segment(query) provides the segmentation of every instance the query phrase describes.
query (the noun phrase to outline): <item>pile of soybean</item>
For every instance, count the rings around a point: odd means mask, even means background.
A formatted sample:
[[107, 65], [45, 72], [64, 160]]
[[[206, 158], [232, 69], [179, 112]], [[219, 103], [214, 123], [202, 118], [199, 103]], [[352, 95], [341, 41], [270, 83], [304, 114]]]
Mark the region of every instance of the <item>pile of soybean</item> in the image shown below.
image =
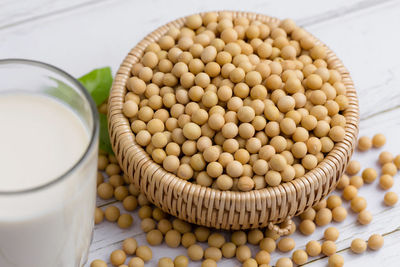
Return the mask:
[[[245, 267], [268, 267], [273, 264], [277, 267], [291, 267], [295, 264], [301, 265], [316, 257], [327, 256], [329, 267], [340, 267], [344, 265], [344, 259], [337, 251], [336, 243], [340, 234], [338, 228], [328, 225], [333, 222], [341, 223], [350, 212], [357, 214], [357, 222], [361, 225], [367, 225], [373, 221], [371, 212], [367, 208], [367, 200], [358, 195], [358, 189], [366, 184], [372, 184], [378, 177], [378, 172], [373, 168], [366, 168], [361, 172], [361, 165], [358, 161], [350, 160], [346, 173], [340, 179], [337, 189], [342, 195], [332, 195], [299, 216], [292, 225], [290, 235], [296, 231], [306, 236], [312, 235], [317, 227], [326, 227], [321, 241], [317, 240], [310, 240], [303, 249], [296, 249], [295, 240], [289, 236], [280, 236], [275, 232], [268, 229], [257, 229], [245, 231], [223, 232], [199, 226], [193, 225], [168, 215], [158, 208], [152, 205], [146, 198], [129, 180], [121, 171], [114, 156], [101, 153], [99, 157], [98, 188], [98, 197], [108, 200], [114, 198], [121, 202], [126, 213], [120, 215], [120, 209], [113, 205], [108, 205], [104, 211], [100, 208], [96, 208], [95, 221], [97, 225], [105, 219], [111, 222], [117, 222], [120, 228], [130, 228], [133, 222], [131, 214], [139, 207], [138, 215], [141, 220], [141, 228], [146, 235], [147, 244], [152, 246], [159, 246], [165, 244], [172, 249], [183, 245], [187, 250], [187, 255], [180, 255], [174, 258], [163, 257], [159, 259], [158, 267], [188, 267], [191, 261], [197, 262], [201, 260], [201, 267], [215, 267], [222, 258], [235, 258]], [[146, 244], [139, 244], [134, 237], [129, 237], [122, 242], [121, 248], [112, 252], [109, 259], [112, 266], [125, 267], [141, 267], [153, 257], [151, 247]], [[400, 155], [395, 157], [389, 151], [384, 151], [379, 154], [378, 161], [381, 166], [381, 174], [379, 180], [379, 185], [382, 190], [388, 190], [394, 185], [394, 177], [400, 168]], [[350, 250], [356, 254], [363, 254], [368, 248], [373, 251], [382, 248], [384, 241], [383, 236], [379, 234], [371, 234], [368, 240], [354, 238], [349, 244]], [[359, 139], [358, 150], [367, 151], [373, 147], [380, 148], [385, 144], [386, 138], [381, 134], [377, 134], [372, 139], [364, 136]], [[386, 192], [382, 200], [386, 206], [394, 206], [398, 200], [396, 192]], [[270, 255], [276, 251], [287, 253], [292, 252], [292, 257], [282, 257], [272, 264]], [[98, 258], [91, 263], [90, 267], [107, 267], [106, 262]], [[250, 244], [259, 248], [256, 254], [251, 253]], [[350, 202], [349, 210], [343, 206], [344, 202]], [[207, 243], [206, 249], [198, 244]]]
[[164, 36], [147, 46], [139, 62], [133, 65], [122, 110], [124, 115], [129, 119], [136, 143], [143, 147], [156, 163], [162, 165], [165, 170], [191, 182], [221, 190], [246, 191], [278, 185], [302, 176], [308, 171], [314, 169], [334, 147], [335, 143], [344, 140], [346, 119], [343, 114], [349, 104], [344, 83], [339, 72], [328, 65], [326, 47], [316, 43], [313, 37], [289, 19], [284, 20], [278, 25], [265, 23], [243, 17], [233, 18], [230, 12], [210, 13], [188, 16], [182, 28], [171, 26]]

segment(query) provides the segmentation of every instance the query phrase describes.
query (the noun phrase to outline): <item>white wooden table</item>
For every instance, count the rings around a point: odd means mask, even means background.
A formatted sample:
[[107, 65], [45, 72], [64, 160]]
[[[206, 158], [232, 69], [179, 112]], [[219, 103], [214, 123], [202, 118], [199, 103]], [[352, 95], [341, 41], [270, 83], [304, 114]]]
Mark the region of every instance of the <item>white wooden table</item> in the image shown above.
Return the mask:
[[[398, 27], [400, 23], [400, 1], [392, 0], [342, 0], [332, 1], [306, 0], [300, 1], [282, 0], [278, 1], [268, 0], [243, 1], [235, 0], [170, 1], [154, 0], [144, 1], [132, 0], [0, 0], [0, 58], [14, 57], [35, 59], [53, 64], [76, 76], [82, 75], [94, 68], [110, 65], [115, 72], [128, 51], [149, 32], [172, 19], [195, 12], [224, 9], [253, 11], [283, 18], [290, 17], [330, 46], [344, 62], [351, 73], [358, 91], [361, 111], [360, 134], [369, 136], [382, 131], [388, 138], [388, 142], [384, 149], [400, 154], [400, 56]], [[339, 252], [345, 259], [346, 266], [400, 266], [400, 204], [393, 208], [387, 208], [382, 204], [383, 194], [376, 183], [362, 187], [360, 194], [368, 199], [368, 209], [374, 214], [374, 221], [368, 226], [360, 226], [355, 223], [357, 217], [351, 213], [343, 223], [334, 223], [340, 230], [340, 237], [337, 243]], [[135, 224], [130, 230], [121, 230], [114, 224], [105, 222], [97, 226], [89, 257], [89, 262], [96, 258], [107, 260], [110, 252], [120, 247], [122, 239], [133, 236], [142, 244], [146, 244], [145, 237], [140, 228], [139, 217], [134, 213]], [[359, 257], [348, 251], [351, 240], [356, 237], [366, 238], [373, 233], [385, 234], [385, 248], [377, 252], [368, 251]], [[153, 248], [153, 260], [146, 266], [156, 266], [159, 258], [164, 256], [173, 257], [179, 254], [187, 254], [184, 248], [171, 249], [164, 245]], [[376, 161], [379, 151], [375, 150], [365, 154], [356, 153], [355, 158], [361, 161], [363, 167], [377, 166]], [[324, 227], [318, 229], [311, 237], [304, 237], [297, 233], [294, 236], [298, 248], [304, 248], [306, 241], [322, 238]], [[322, 257], [311, 258], [307, 266], [326, 266], [327, 259]], [[218, 263], [219, 266], [240, 266], [235, 260], [224, 260]], [[271, 264], [283, 255], [290, 257], [289, 253], [273, 253]], [[400, 182], [396, 181], [393, 190], [400, 193]], [[104, 207], [112, 203], [99, 201], [99, 205]], [[189, 266], [201, 266], [198, 262]]]

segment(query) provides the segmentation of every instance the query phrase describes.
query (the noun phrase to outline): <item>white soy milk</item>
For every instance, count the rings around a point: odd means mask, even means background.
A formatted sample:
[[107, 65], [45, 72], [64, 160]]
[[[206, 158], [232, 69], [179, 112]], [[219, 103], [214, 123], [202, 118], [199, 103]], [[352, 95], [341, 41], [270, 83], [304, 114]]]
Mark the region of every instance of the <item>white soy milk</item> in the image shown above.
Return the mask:
[[[92, 151], [83, 163], [76, 165], [84, 154], [88, 147], [90, 136], [89, 132], [80, 119], [69, 107], [54, 99], [43, 95], [18, 93], [0, 95], [0, 267], [21, 267], [25, 266], [50, 267], [69, 267], [82, 266], [87, 256], [87, 250], [90, 244], [93, 226], [93, 216], [95, 207], [97, 151]], [[17, 194], [5, 194], [1, 192], [28, 190], [40, 186], [44, 188]], [[69, 170], [75, 165], [75, 170]]]

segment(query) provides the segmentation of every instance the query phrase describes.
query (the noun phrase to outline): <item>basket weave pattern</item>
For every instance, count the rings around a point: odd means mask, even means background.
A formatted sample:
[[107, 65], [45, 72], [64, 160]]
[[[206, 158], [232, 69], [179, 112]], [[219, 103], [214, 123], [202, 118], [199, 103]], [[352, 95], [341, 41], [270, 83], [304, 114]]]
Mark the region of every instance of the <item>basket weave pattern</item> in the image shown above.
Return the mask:
[[[123, 170], [129, 177], [133, 183], [137, 185], [149, 200], [164, 211], [179, 218], [195, 224], [222, 229], [243, 229], [268, 227], [277, 230], [282, 234], [288, 233], [288, 229], [280, 229], [275, 225], [293, 217], [319, 202], [333, 190], [344, 171], [353, 152], [357, 137], [359, 117], [358, 104], [355, 88], [348, 71], [334, 53], [328, 47], [327, 52], [328, 66], [339, 71], [346, 89], [346, 93], [349, 100], [349, 106], [344, 112], [347, 122], [345, 127], [346, 135], [344, 140], [336, 144], [334, 148], [316, 168], [308, 172], [304, 176], [282, 184], [278, 186], [244, 192], [222, 191], [198, 185], [184, 180], [164, 170], [159, 164], [155, 163], [141, 146], [137, 144], [128, 119], [122, 114], [122, 107], [127, 90], [126, 85], [133, 64], [139, 62], [147, 45], [156, 41], [167, 32], [170, 26], [180, 27], [184, 26], [185, 18], [180, 18], [157, 29], [148, 35], [135, 47], [129, 53], [121, 64], [114, 81], [108, 103], [108, 116], [110, 137], [114, 152]], [[243, 16], [251, 20], [258, 20], [269, 25], [279, 25], [280, 20], [263, 15], [246, 12], [232, 12], [233, 18]], [[319, 40], [313, 37], [317, 44], [322, 44]]]

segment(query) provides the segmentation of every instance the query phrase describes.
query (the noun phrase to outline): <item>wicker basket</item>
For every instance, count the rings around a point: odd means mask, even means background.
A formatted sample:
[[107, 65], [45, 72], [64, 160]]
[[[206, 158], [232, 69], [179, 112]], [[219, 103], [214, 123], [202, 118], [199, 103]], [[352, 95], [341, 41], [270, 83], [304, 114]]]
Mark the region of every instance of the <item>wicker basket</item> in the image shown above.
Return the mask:
[[[317, 167], [303, 176], [275, 187], [268, 187], [264, 189], [245, 192], [222, 191], [187, 182], [164, 170], [159, 164], [155, 163], [143, 149], [135, 143], [135, 137], [131, 130], [129, 121], [122, 113], [122, 107], [126, 90], [127, 79], [131, 76], [130, 71], [133, 65], [139, 61], [147, 45], [157, 40], [166, 33], [170, 26], [180, 27], [184, 24], [185, 18], [180, 18], [157, 29], [148, 35], [135, 47], [131, 50], [122, 63], [115, 78], [109, 99], [108, 108], [109, 130], [113, 149], [120, 164], [133, 183], [137, 185], [150, 201], [166, 212], [186, 221], [200, 225], [222, 229], [243, 229], [268, 227], [277, 231], [281, 234], [288, 234], [291, 218], [316, 204], [326, 196], [334, 189], [348, 162], [353, 152], [358, 132], [359, 113], [356, 92], [348, 71], [332, 51], [328, 48], [327, 61], [330, 67], [339, 71], [347, 90], [347, 96], [350, 104], [344, 113], [347, 120], [345, 139], [341, 142], [337, 143], [334, 148]], [[280, 20], [259, 14], [244, 12], [231, 12], [233, 17], [244, 16], [251, 20], [257, 19], [270, 25], [278, 25]], [[290, 222], [281, 228], [278, 224], [285, 221]], [[315, 38], [316, 43], [322, 43]]]

